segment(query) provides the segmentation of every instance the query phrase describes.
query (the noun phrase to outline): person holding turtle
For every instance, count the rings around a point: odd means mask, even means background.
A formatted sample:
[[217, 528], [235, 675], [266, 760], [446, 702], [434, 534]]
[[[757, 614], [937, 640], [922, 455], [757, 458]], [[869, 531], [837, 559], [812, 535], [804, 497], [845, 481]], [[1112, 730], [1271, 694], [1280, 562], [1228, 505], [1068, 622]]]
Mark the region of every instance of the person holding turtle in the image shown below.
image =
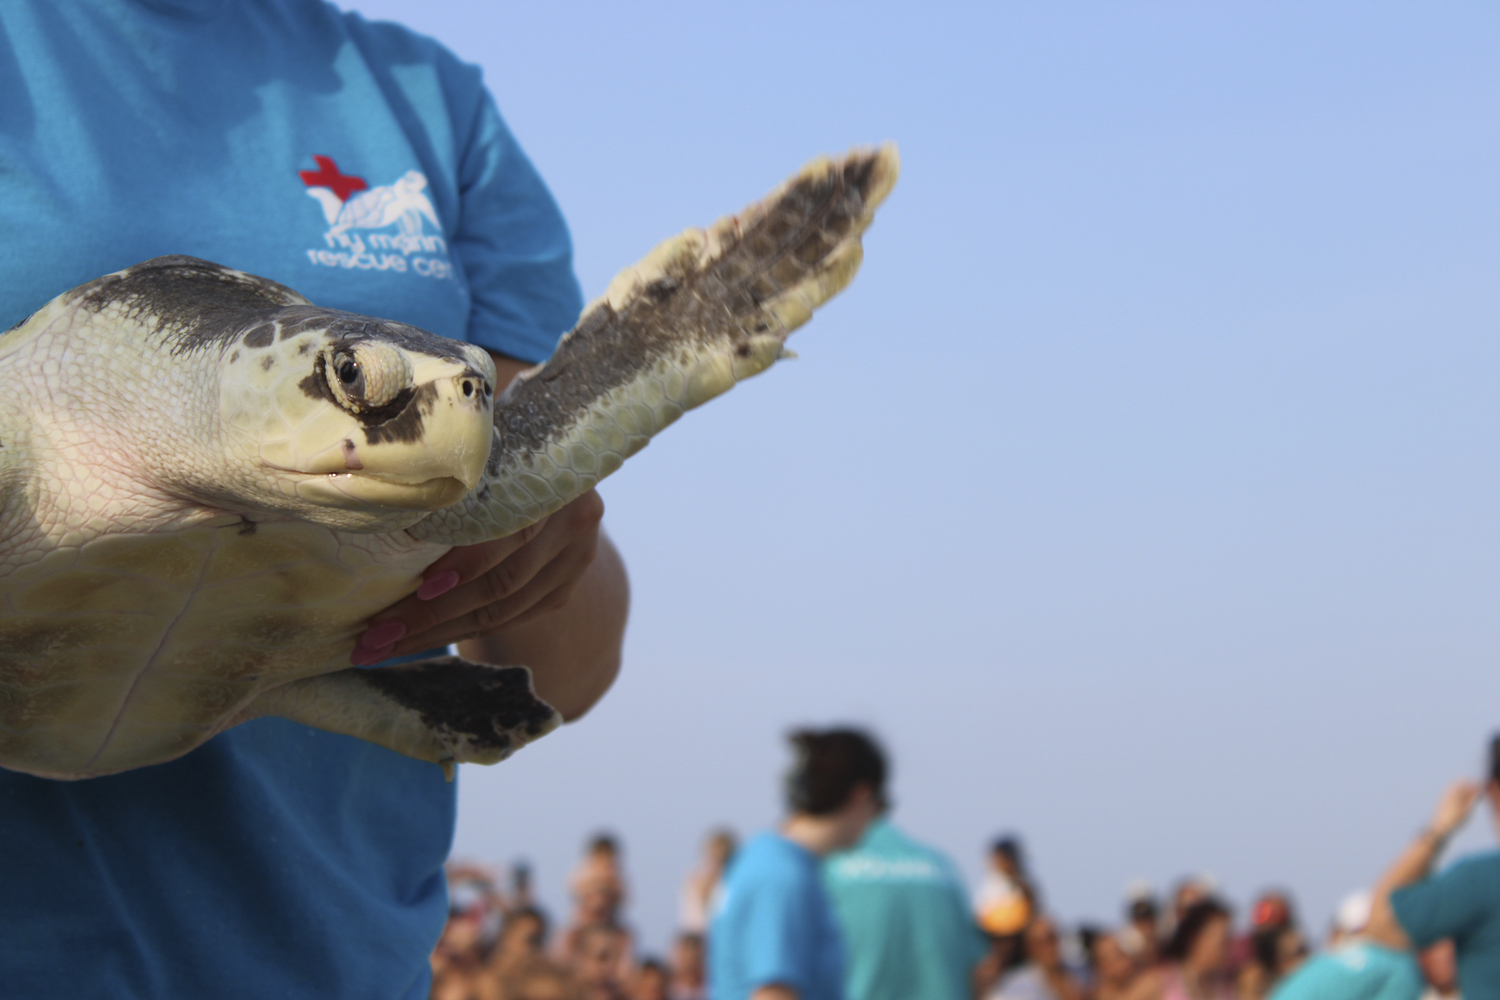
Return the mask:
[[[161, 254], [192, 254], [277, 279], [322, 305], [394, 319], [485, 347], [495, 359], [499, 385], [547, 355], [582, 307], [566, 228], [554, 201], [499, 115], [476, 70], [416, 33], [301, 0], [12, 0], [0, 8], [0, 231], [0, 328], [81, 282]], [[68, 783], [0, 770], [0, 853], [11, 860], [0, 884], [0, 974], [5, 996], [298, 997], [352, 996], [415, 1000], [428, 994], [428, 957], [446, 916], [443, 864], [453, 832], [456, 790], [429, 765], [369, 743], [269, 717], [238, 726], [169, 764]], [[628, 593], [622, 560], [600, 528], [602, 501], [591, 491], [539, 524], [506, 539], [454, 549], [427, 569], [419, 592], [374, 618], [350, 660], [362, 666], [459, 643], [470, 660], [530, 665], [538, 692], [571, 721], [607, 691], [618, 669]], [[370, 211], [325, 213], [362, 195]]]

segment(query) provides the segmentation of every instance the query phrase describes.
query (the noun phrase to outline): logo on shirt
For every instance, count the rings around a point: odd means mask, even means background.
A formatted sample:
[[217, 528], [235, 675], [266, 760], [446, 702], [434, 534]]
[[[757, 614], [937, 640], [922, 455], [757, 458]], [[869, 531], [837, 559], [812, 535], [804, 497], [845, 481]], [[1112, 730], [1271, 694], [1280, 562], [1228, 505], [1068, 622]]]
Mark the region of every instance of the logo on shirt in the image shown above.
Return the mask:
[[424, 192], [429, 183], [422, 173], [412, 169], [391, 184], [371, 187], [364, 178], [342, 173], [331, 156], [314, 155], [318, 169], [298, 171], [309, 195], [318, 203], [329, 229], [323, 234], [324, 247], [307, 249], [308, 259], [315, 265], [350, 269], [407, 272], [438, 279], [451, 279], [455, 276], [443, 236], [426, 232], [427, 223], [440, 232], [441, 226], [432, 203]]

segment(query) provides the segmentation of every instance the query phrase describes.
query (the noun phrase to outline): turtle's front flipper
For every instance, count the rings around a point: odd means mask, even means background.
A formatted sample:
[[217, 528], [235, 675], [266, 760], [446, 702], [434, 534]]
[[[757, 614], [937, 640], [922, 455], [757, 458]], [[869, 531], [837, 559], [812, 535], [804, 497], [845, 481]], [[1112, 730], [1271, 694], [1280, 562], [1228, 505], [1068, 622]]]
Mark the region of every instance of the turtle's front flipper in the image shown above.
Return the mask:
[[465, 762], [493, 764], [557, 727], [562, 717], [532, 692], [531, 673], [526, 667], [490, 667], [454, 657], [442, 657], [406, 665], [377, 669], [348, 669], [290, 683], [261, 694], [236, 721], [265, 716], [280, 716], [320, 729], [364, 739], [414, 758], [440, 764], [451, 781], [453, 764]]
[[851, 280], [862, 258], [860, 237], [897, 178], [898, 159], [893, 145], [814, 162], [764, 200], [703, 230], [691, 229], [662, 244], [638, 264], [615, 277], [604, 297], [591, 304], [548, 362], [520, 376], [495, 407], [496, 437], [482, 485], [464, 502], [434, 513], [408, 531], [419, 539], [461, 545], [504, 536], [533, 523], [588, 490], [683, 413], [730, 389], [737, 381], [763, 371], [783, 355], [786, 337]]

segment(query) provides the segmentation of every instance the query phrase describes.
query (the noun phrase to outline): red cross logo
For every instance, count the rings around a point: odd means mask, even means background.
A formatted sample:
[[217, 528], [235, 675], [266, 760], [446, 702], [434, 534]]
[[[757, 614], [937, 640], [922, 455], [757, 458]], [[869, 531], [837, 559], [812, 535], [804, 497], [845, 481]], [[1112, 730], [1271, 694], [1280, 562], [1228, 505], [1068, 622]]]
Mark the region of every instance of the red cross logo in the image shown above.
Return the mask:
[[307, 187], [325, 187], [331, 189], [340, 202], [345, 201], [354, 193], [368, 188], [368, 184], [364, 179], [357, 176], [342, 174], [331, 157], [314, 154], [313, 158], [320, 169], [316, 171], [299, 170], [299, 176]]

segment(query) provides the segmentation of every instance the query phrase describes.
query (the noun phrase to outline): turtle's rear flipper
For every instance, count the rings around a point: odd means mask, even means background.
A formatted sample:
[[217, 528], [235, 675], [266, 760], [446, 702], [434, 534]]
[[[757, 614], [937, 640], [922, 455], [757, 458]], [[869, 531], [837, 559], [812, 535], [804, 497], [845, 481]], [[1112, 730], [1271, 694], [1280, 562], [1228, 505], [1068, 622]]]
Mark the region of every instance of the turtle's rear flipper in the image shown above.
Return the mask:
[[446, 544], [464, 544], [505, 536], [538, 520], [590, 489], [680, 415], [765, 369], [784, 354], [784, 339], [852, 279], [863, 257], [860, 238], [900, 171], [894, 146], [813, 162], [765, 199], [705, 230], [691, 229], [663, 243], [637, 265], [618, 274], [603, 297], [591, 304], [548, 362], [519, 376], [495, 407], [496, 437], [481, 487], [465, 501], [434, 513], [408, 530], [414, 537]]
[[264, 716], [284, 717], [316, 728], [367, 740], [414, 758], [440, 764], [451, 781], [455, 762], [497, 763], [530, 741], [545, 735], [562, 722], [558, 713], [533, 693], [530, 671], [524, 667], [491, 667], [455, 657], [443, 657], [384, 669], [349, 669], [293, 682], [259, 695], [237, 722]]

